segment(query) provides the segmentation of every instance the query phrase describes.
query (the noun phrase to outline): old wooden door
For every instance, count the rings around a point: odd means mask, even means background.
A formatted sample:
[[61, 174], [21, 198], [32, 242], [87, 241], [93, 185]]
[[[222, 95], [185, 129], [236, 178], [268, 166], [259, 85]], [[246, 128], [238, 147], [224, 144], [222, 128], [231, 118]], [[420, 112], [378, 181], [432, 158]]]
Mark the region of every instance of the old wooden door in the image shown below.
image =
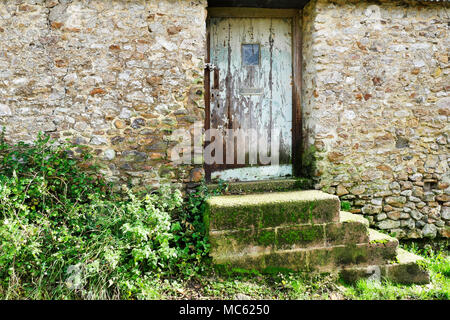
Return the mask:
[[[209, 168], [212, 179], [219, 178], [230, 181], [248, 181], [283, 177], [292, 175], [292, 89], [293, 85], [292, 50], [292, 19], [279, 17], [275, 18], [251, 18], [211, 17], [209, 21], [209, 41], [211, 69], [210, 106], [209, 127], [223, 133], [228, 129], [257, 133], [247, 135], [245, 163], [237, 159], [238, 152], [243, 152], [242, 145], [234, 145], [234, 162], [226, 161], [226, 157], [232, 150], [224, 143], [224, 164], [213, 163]], [[262, 161], [259, 154], [261, 141], [266, 141], [268, 148], [274, 139], [278, 139], [279, 144], [273, 152], [278, 152], [278, 163]], [[256, 156], [250, 154], [251, 149], [257, 147]]]

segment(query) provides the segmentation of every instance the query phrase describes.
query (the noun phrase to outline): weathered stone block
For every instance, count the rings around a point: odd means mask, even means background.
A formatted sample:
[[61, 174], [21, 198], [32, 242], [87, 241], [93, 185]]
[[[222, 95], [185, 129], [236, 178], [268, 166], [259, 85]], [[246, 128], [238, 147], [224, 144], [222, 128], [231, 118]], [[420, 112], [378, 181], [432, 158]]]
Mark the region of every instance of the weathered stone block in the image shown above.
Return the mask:
[[238, 228], [248, 228], [252, 226], [259, 229], [286, 225], [305, 224], [312, 223], [317, 224], [329, 222], [337, 222], [339, 218], [340, 203], [338, 197], [334, 196], [318, 191], [295, 191], [291, 192], [284, 192], [265, 194], [260, 194], [237, 196], [225, 196], [213, 197], [207, 201], [205, 215], [209, 215], [209, 221], [211, 230], [228, 230]]
[[430, 282], [430, 278], [429, 273], [420, 266], [419, 261], [423, 259], [402, 249], [398, 249], [396, 259], [396, 263], [390, 264], [375, 265], [367, 267], [361, 267], [345, 268], [339, 272], [340, 277], [347, 283], [354, 283], [358, 280], [364, 278], [369, 278], [375, 281], [380, 281], [384, 279], [387, 279], [395, 283], [410, 285], [413, 284], [426, 284]]
[[384, 264], [391, 260], [395, 259], [397, 243], [393, 242], [387, 242], [385, 243], [359, 244], [361, 245], [352, 244], [327, 248], [311, 250], [309, 253], [309, 269], [323, 272], [325, 271], [331, 271], [337, 268], [341, 268], [348, 266]]
[[343, 223], [327, 224], [325, 227], [325, 237], [327, 246], [331, 246], [347, 244], [354, 244], [367, 243], [369, 240], [369, 238], [366, 225], [358, 222], [345, 222]]
[[235, 255], [250, 254], [269, 252], [272, 250], [275, 244], [275, 230], [272, 229], [268, 230], [260, 230], [257, 232], [254, 230], [215, 231], [209, 233], [209, 239], [211, 246], [211, 250], [210, 254], [213, 258], [222, 259], [225, 257], [231, 257]]
[[325, 235], [324, 230], [324, 225], [306, 225], [302, 226], [285, 227], [277, 228], [276, 245], [276, 249], [290, 249], [312, 247], [324, 246]]
[[392, 229], [400, 227], [400, 221], [393, 220], [387, 219], [376, 224], [379, 229]]

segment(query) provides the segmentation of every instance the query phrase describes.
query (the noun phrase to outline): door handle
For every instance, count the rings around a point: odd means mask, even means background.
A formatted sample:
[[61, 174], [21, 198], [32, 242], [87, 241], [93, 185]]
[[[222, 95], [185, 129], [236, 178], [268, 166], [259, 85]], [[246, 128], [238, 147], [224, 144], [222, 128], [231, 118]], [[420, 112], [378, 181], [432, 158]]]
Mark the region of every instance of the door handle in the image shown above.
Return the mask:
[[214, 68], [214, 74], [213, 85], [213, 89], [217, 89], [218, 91], [219, 87], [219, 68], [215, 67], [217, 68]]
[[219, 77], [219, 68], [215, 65], [208, 63], [205, 64], [205, 69], [210, 72], [213, 71], [213, 84], [212, 89], [219, 89], [220, 78]]

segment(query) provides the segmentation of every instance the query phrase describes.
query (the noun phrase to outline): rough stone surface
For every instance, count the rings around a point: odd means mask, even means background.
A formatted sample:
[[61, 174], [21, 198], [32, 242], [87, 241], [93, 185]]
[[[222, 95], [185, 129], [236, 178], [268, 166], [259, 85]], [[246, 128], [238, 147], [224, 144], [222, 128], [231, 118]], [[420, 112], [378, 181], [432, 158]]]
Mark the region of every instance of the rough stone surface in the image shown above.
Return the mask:
[[398, 283], [410, 285], [413, 284], [428, 284], [430, 281], [429, 273], [420, 267], [417, 262], [424, 259], [419, 256], [410, 253], [402, 249], [398, 248], [397, 251], [397, 262], [393, 264], [388, 264], [374, 267], [374, 266], [363, 268], [351, 268], [340, 271], [340, 275], [343, 280], [350, 283], [354, 283], [361, 278], [366, 278], [377, 281], [380, 281], [382, 277], [391, 281]]
[[[373, 3], [362, 1], [338, 1], [316, 0], [310, 2], [303, 11], [303, 77], [302, 90], [303, 134], [305, 145], [317, 147], [316, 188], [335, 194], [352, 203], [353, 207], [372, 219], [371, 226], [396, 231], [397, 237], [414, 238], [447, 234], [443, 230], [449, 223], [449, 183], [448, 146], [450, 106], [448, 49], [450, 42], [446, 4], [433, 2], [401, 1], [380, 1]], [[335, 186], [344, 186], [349, 195], [341, 188]]]
[[[104, 164], [103, 171], [119, 186], [130, 183], [137, 187], [158, 186], [163, 182], [197, 184], [204, 176], [200, 165], [174, 165], [169, 158], [170, 151], [177, 142], [170, 138], [175, 129], [191, 128], [193, 121], [204, 121], [203, 73], [206, 42], [206, 0], [67, 1], [19, 0], [0, 2], [0, 126], [5, 126], [7, 140], [30, 142], [42, 130], [54, 138], [88, 145]], [[373, 226], [381, 225], [409, 239], [432, 235], [446, 237], [449, 232], [450, 180], [448, 160], [449, 120], [450, 111], [448, 46], [448, 10], [443, 3], [412, 1], [313, 0], [303, 9], [302, 24], [303, 53], [302, 88], [303, 135], [305, 148], [316, 146], [317, 165], [315, 187], [338, 196], [352, 203], [352, 211], [364, 214]]]
[[168, 153], [174, 143], [169, 138], [173, 130], [190, 127], [191, 123], [183, 120], [181, 110], [190, 115], [191, 119], [204, 121], [203, 86], [203, 65], [206, 43], [205, 38], [206, 0], [110, 1], [95, 0], [91, 1], [31, 1], [0, 1], [0, 126], [5, 126], [7, 138], [13, 141], [31, 141], [40, 130], [49, 133], [56, 139], [70, 139], [75, 142], [89, 145], [100, 160], [106, 161], [103, 171], [112, 178], [119, 179], [118, 187], [131, 181], [137, 186], [158, 185], [162, 182], [189, 182], [191, 166], [172, 167]]

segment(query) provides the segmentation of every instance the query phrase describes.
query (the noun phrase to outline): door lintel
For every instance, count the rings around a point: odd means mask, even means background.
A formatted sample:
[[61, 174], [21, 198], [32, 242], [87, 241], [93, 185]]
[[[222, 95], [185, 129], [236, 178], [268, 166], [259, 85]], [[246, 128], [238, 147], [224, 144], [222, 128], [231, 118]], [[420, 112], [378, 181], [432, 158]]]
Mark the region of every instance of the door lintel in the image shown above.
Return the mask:
[[207, 7], [208, 17], [223, 18], [292, 18], [299, 14], [300, 10], [298, 9], [280, 9], [258, 8], [253, 8], [231, 7]]

